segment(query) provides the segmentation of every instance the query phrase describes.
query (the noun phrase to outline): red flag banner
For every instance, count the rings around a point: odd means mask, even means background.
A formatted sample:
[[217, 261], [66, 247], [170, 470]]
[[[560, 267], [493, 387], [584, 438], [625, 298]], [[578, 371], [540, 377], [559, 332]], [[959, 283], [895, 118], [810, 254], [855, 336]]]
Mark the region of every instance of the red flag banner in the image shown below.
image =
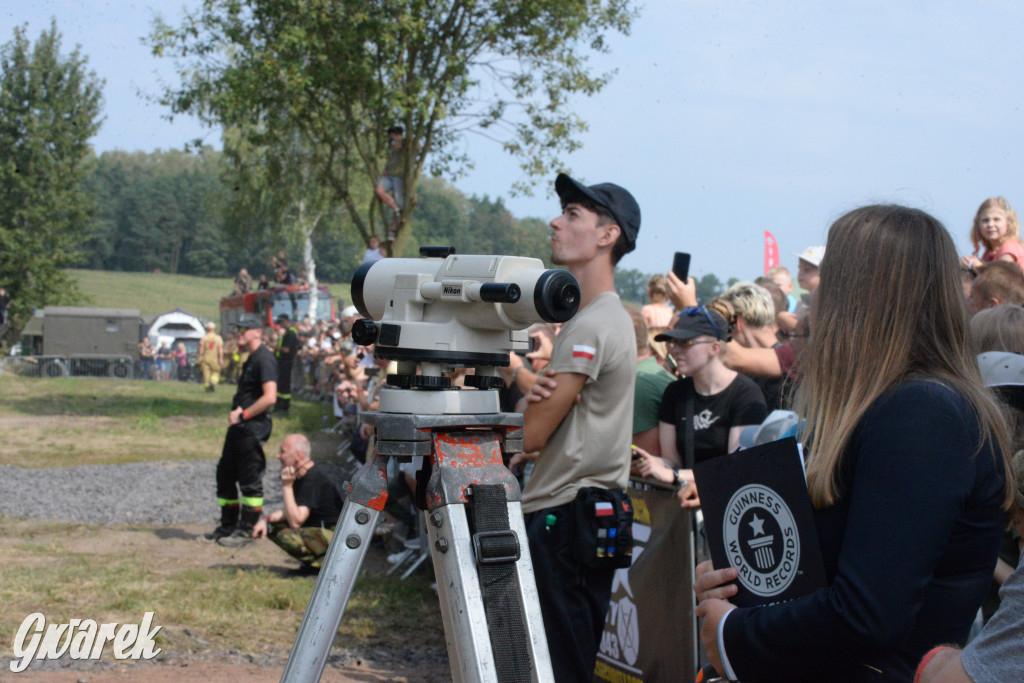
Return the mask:
[[767, 272], [770, 268], [780, 265], [780, 260], [778, 246], [776, 239], [769, 231], [764, 230], [764, 264], [765, 276]]

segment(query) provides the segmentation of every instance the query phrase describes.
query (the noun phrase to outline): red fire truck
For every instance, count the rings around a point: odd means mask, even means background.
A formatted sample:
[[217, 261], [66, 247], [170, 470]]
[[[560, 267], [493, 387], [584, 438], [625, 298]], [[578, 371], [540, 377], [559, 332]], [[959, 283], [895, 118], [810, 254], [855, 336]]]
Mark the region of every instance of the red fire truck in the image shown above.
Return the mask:
[[[309, 312], [309, 286], [274, 286], [263, 290], [257, 290], [241, 295], [235, 295], [223, 298], [220, 303], [221, 323], [221, 330], [229, 331], [242, 314], [249, 313], [258, 315], [266, 326], [272, 326], [279, 315], [287, 314], [292, 321], [301, 320], [307, 316], [314, 317]], [[326, 286], [319, 286], [316, 319], [329, 320], [335, 318], [335, 300]]]

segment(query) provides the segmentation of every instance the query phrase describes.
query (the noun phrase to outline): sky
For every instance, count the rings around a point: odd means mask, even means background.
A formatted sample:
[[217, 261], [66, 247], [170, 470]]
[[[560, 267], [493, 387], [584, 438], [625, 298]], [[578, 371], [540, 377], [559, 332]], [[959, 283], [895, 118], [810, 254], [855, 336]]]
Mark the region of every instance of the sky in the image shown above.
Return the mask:
[[[771, 231], [778, 240], [783, 263], [795, 274], [797, 251], [824, 243], [829, 224], [846, 211], [866, 203], [897, 202], [925, 209], [947, 225], [962, 254], [970, 252], [969, 231], [976, 208], [988, 196], [1001, 195], [1024, 208], [1020, 177], [1024, 111], [1024, 40], [1024, 3], [945, 0], [853, 0], [841, 3], [650, 0], [642, 4], [629, 36], [612, 34], [609, 53], [591, 59], [596, 71], [616, 73], [599, 95], [572, 99], [570, 105], [590, 124], [581, 149], [565, 158], [574, 176], [589, 183], [614, 182], [632, 191], [642, 210], [638, 247], [619, 266], [649, 273], [668, 271], [674, 250], [692, 253], [691, 274], [752, 279], [763, 273], [763, 231]], [[197, 6], [197, 1], [29, 0], [0, 8], [0, 42], [9, 40], [16, 25], [27, 24], [31, 41], [56, 17], [66, 52], [78, 45], [94, 71], [105, 80], [105, 124], [92, 142], [96, 151], [173, 149], [198, 138], [219, 149], [221, 135], [184, 116], [168, 122], [166, 109], [145, 99], [175, 77], [170, 60], [154, 58], [141, 41], [157, 11], [174, 25], [183, 5]], [[453, 184], [465, 193], [501, 197], [515, 216], [552, 218], [559, 209], [548, 182], [531, 197], [510, 197], [511, 186], [521, 178], [517, 163], [490, 140], [473, 135], [464, 142], [475, 168]]]

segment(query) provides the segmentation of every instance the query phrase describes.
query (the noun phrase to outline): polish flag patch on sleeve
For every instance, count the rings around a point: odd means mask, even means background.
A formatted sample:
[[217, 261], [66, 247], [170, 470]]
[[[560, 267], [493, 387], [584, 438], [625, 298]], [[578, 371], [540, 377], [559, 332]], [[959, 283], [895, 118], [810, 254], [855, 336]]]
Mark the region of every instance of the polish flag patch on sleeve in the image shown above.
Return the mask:
[[593, 359], [596, 353], [596, 349], [594, 347], [586, 345], [574, 345], [572, 355], [573, 358], [584, 358], [589, 360]]

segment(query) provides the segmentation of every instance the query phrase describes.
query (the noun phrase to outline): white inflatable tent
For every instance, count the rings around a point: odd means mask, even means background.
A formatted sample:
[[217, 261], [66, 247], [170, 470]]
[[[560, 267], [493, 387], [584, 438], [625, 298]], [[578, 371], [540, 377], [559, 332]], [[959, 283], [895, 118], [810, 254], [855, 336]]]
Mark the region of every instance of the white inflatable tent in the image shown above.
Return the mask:
[[190, 358], [194, 358], [198, 352], [199, 342], [206, 332], [203, 320], [196, 316], [179, 308], [156, 316], [146, 331], [146, 335], [155, 347], [159, 347], [160, 343], [166, 341], [171, 348], [179, 342], [184, 342]]

